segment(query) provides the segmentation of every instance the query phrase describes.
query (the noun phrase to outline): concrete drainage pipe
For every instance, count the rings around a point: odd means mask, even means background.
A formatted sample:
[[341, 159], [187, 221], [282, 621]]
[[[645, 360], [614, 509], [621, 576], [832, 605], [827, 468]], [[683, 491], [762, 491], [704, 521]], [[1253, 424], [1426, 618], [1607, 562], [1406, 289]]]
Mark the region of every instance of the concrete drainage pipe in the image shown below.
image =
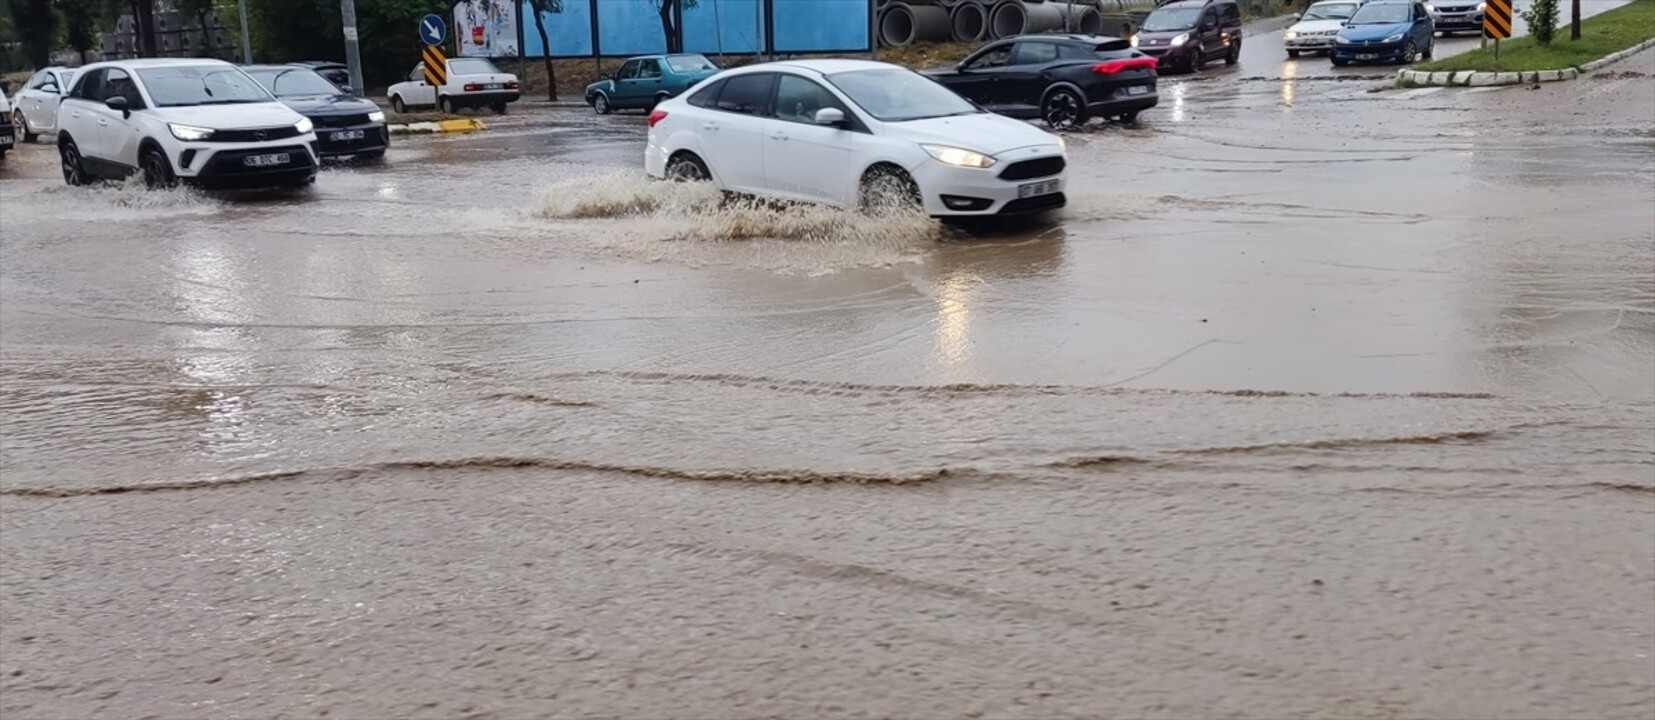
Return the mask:
[[995, 39], [1024, 34], [1047, 32], [1062, 29], [1064, 16], [1057, 3], [1041, 3], [1037, 4], [1013, 1], [997, 3], [991, 14], [991, 33]]
[[960, 3], [953, 8], [951, 15], [952, 34], [955, 41], [966, 42], [977, 42], [987, 38], [989, 10], [982, 4], [973, 0]]
[[890, 47], [902, 47], [917, 42], [933, 42], [947, 39], [952, 34], [948, 11], [940, 7], [924, 5], [917, 6], [902, 2], [893, 2], [884, 11], [880, 24], [880, 38], [883, 44]]

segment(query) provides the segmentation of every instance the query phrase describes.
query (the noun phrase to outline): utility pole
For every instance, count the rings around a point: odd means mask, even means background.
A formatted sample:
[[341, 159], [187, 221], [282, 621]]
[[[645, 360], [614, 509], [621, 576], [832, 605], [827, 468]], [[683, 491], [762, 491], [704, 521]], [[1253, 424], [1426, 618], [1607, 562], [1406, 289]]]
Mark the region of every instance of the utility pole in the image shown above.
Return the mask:
[[341, 0], [342, 25], [346, 49], [346, 58], [351, 84], [352, 94], [361, 97], [365, 92], [360, 60], [357, 23], [354, 0]]
[[240, 21], [241, 43], [243, 50], [243, 59], [246, 64], [253, 64], [253, 54], [250, 42], [249, 24], [246, 0], [238, 0], [238, 16]]
[[1572, 0], [1571, 6], [1572, 12], [1570, 35], [1570, 40], [1579, 40], [1581, 37], [1581, 0]]

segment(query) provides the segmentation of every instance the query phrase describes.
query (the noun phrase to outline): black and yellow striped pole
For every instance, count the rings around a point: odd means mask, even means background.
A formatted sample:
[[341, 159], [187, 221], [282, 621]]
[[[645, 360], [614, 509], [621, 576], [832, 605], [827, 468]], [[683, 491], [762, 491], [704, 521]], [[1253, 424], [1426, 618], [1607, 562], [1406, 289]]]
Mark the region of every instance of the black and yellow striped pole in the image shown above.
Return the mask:
[[441, 46], [433, 45], [426, 45], [422, 53], [422, 57], [424, 69], [424, 76], [427, 83], [440, 93], [440, 89], [446, 85], [446, 65], [444, 53]]
[[1485, 37], [1495, 39], [1495, 59], [1499, 57], [1500, 40], [1510, 38], [1512, 34], [1512, 15], [1511, 0], [1487, 0], [1486, 5], [1483, 29]]

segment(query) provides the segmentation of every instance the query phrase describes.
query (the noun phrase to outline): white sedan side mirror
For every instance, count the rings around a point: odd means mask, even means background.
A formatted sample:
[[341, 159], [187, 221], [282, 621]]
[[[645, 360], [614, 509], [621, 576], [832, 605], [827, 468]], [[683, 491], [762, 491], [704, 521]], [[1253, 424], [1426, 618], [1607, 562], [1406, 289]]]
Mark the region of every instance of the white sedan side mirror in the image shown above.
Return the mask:
[[837, 108], [823, 108], [815, 114], [815, 121], [817, 125], [836, 126], [844, 124], [846, 120], [844, 112]]

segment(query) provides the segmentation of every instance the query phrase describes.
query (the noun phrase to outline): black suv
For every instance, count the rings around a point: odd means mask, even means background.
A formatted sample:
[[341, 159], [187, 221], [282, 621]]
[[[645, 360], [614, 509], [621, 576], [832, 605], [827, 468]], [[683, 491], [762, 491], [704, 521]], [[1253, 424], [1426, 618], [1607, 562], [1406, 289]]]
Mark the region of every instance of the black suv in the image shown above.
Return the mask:
[[1235, 65], [1239, 60], [1242, 38], [1242, 20], [1238, 5], [1232, 0], [1181, 0], [1161, 5], [1146, 18], [1138, 34], [1133, 36], [1133, 44], [1142, 51], [1158, 59], [1162, 68], [1175, 67], [1192, 72], [1198, 71], [1209, 61], [1221, 58], [1229, 65]]
[[1016, 118], [1045, 120], [1052, 128], [1061, 129], [1081, 125], [1094, 115], [1134, 123], [1140, 112], [1158, 103], [1156, 61], [1132, 48], [1126, 39], [1089, 35], [1041, 34], [1008, 37], [987, 45], [951, 69], [927, 72], [928, 76], [987, 110]]

